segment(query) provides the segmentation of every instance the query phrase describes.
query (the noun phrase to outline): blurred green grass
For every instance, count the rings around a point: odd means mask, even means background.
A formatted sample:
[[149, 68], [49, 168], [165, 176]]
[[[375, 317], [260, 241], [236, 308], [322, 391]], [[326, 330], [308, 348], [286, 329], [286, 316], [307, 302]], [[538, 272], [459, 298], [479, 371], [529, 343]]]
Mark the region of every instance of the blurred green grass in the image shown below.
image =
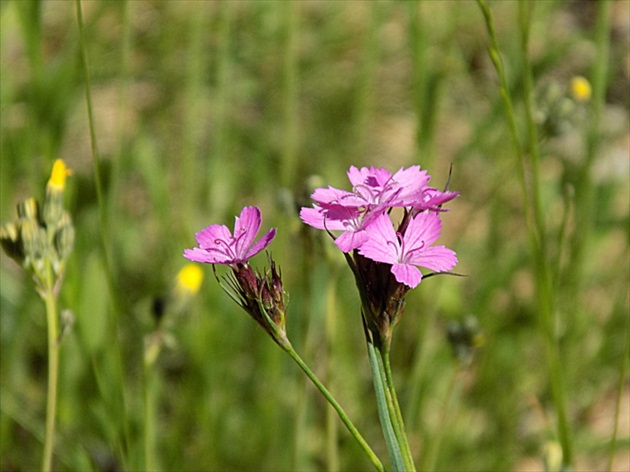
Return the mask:
[[[296, 205], [308, 204], [308, 178], [316, 173], [326, 185], [344, 186], [347, 166], [379, 165], [393, 169], [418, 163], [442, 186], [453, 163], [451, 188], [462, 193], [444, 217], [443, 242], [457, 251], [464, 278], [429, 278], [411, 295], [394, 341], [394, 371], [413, 450], [421, 457], [439, 430], [442, 436], [436, 470], [541, 470], [540, 455], [554, 433], [552, 403], [536, 319], [534, 285], [515, 156], [510, 145], [481, 15], [474, 2], [184, 2], [82, 2], [104, 197], [100, 210], [96, 194], [74, 2], [7, 1], [0, 9], [0, 163], [0, 221], [13, 220], [17, 201], [31, 195], [41, 196], [53, 159], [62, 157], [75, 172], [68, 182], [68, 201], [78, 234], [61, 297], [61, 306], [72, 310], [78, 321], [63, 345], [56, 461], [58, 470], [136, 470], [142, 467], [142, 339], [152, 330], [151, 300], [166, 293], [183, 261], [183, 248], [194, 246], [194, 232], [212, 222], [230, 223], [243, 205], [260, 205], [265, 224], [280, 228], [272, 249], [290, 295], [288, 330], [294, 345], [329, 383], [336, 396], [380, 455], [386, 451], [377, 421], [353, 280], [340, 254], [298, 222]], [[157, 426], [158, 462], [164, 470], [319, 470], [327, 468], [325, 404], [286, 358], [220, 290], [207, 267], [205, 283], [190, 312], [173, 329], [178, 344], [161, 355]], [[592, 172], [595, 215], [588, 235], [574, 234], [579, 202], [563, 203], [584, 158], [590, 103], [578, 105], [562, 132], [543, 136], [541, 169], [545, 215], [554, 238], [567, 208], [567, 239], [554, 246], [559, 274], [571, 267], [570, 244], [584, 236], [588, 244], [578, 276], [559, 279], [557, 319], [578, 470], [605, 468], [628, 321], [628, 161], [629, 55], [628, 1], [612, 3], [611, 61], [603, 112], [603, 138]], [[28, 279], [2, 254], [0, 298], [1, 468], [8, 471], [31, 470], [39, 464], [45, 406], [46, 344], [44, 311]], [[598, 52], [593, 40], [595, 5], [584, 1], [539, 1], [534, 11], [531, 51], [537, 97], [554, 85], [564, 91], [573, 75], [589, 76]], [[492, 2], [499, 39], [518, 113], [522, 98], [515, 2]], [[487, 339], [473, 365], [459, 373], [445, 336], [449, 321], [476, 315]], [[341, 427], [337, 443], [341, 470], [368, 469], [369, 465]], [[615, 468], [622, 471], [630, 462], [628, 412], [623, 410]], [[458, 375], [456, 400], [442, 421], [446, 393], [452, 376]], [[336, 293], [334, 322], [327, 315], [329, 289]], [[109, 251], [110, 286], [101, 246], [102, 236]], [[630, 396], [626, 373], [623, 405]], [[540, 97], [540, 114], [551, 105]]]

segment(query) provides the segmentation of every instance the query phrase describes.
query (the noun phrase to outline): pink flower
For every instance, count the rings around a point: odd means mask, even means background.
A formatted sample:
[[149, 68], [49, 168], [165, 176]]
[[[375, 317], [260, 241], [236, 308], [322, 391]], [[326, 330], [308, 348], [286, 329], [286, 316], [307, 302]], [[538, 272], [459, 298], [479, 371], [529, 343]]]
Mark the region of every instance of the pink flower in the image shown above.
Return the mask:
[[423, 212], [411, 219], [403, 235], [395, 232], [392, 222], [387, 215], [383, 214], [372, 221], [367, 231], [370, 238], [359, 247], [359, 254], [375, 261], [393, 265], [391, 271], [398, 282], [414, 288], [421, 282], [422, 274], [416, 265], [440, 272], [451, 270], [457, 264], [457, 257], [453, 251], [443, 246], [430, 246], [439, 238], [441, 227], [441, 221], [437, 214], [429, 212]]
[[305, 207], [301, 209], [300, 214], [301, 219], [307, 224], [316, 228], [332, 231], [339, 230], [344, 232], [335, 239], [335, 243], [345, 254], [361, 246], [368, 238], [365, 229], [374, 218], [385, 211], [388, 208], [381, 206], [376, 209], [369, 211], [356, 207], [347, 207], [339, 205], [330, 205], [323, 207], [316, 204], [313, 208], [309, 208]]
[[350, 167], [347, 173], [349, 179], [353, 186], [353, 191], [365, 201], [368, 206], [376, 205], [401, 206], [407, 206], [409, 199], [420, 193], [430, 179], [425, 170], [420, 171], [420, 166], [415, 165], [407, 169], [402, 168], [393, 175], [385, 168], [364, 167], [358, 170], [354, 165]]
[[310, 197], [323, 207], [339, 205], [348, 208], [359, 208], [368, 209], [385, 206], [391, 207], [408, 205], [410, 200], [420, 194], [430, 179], [425, 170], [421, 171], [419, 166], [413, 166], [407, 169], [402, 168], [394, 175], [385, 168], [365, 167], [359, 169], [352, 165], [347, 172], [348, 177], [354, 188], [351, 192], [330, 187], [316, 189]]
[[317, 203], [311, 208], [301, 208], [300, 217], [305, 223], [316, 228], [333, 231], [339, 230], [344, 232], [335, 239], [335, 243], [345, 254], [358, 248], [369, 238], [365, 230], [372, 220], [393, 207], [412, 205], [421, 202], [424, 188], [430, 179], [425, 170], [421, 171], [419, 166], [413, 166], [407, 169], [402, 168], [393, 175], [386, 168], [364, 167], [360, 169], [352, 165], [346, 173], [353, 186], [352, 192], [331, 187], [316, 189], [310, 197]]
[[262, 220], [261, 212], [258, 207], [243, 207], [239, 217], [235, 217], [234, 236], [225, 225], [212, 224], [195, 234], [199, 247], [184, 250], [184, 257], [190, 260], [203, 263], [233, 265], [240, 264], [247, 264], [247, 260], [260, 252], [267, 247], [276, 235], [276, 228], [272, 229], [256, 242], [254, 240], [260, 228]]

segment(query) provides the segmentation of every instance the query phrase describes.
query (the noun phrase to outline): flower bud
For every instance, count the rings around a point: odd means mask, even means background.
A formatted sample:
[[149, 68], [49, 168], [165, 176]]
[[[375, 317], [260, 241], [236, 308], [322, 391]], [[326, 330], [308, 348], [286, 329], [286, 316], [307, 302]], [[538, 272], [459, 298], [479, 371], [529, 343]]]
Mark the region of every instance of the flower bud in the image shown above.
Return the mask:
[[17, 209], [18, 217], [21, 218], [39, 220], [39, 210], [38, 203], [36, 199], [31, 197], [17, 204]]
[[580, 102], [585, 102], [589, 101], [592, 95], [592, 91], [591, 86], [588, 80], [581, 76], [576, 76], [571, 79], [570, 86], [570, 92], [571, 96], [575, 101]]
[[46, 232], [35, 219], [22, 219], [20, 226], [20, 233], [23, 251], [25, 258], [35, 261], [41, 260], [47, 254], [48, 242]]
[[48, 227], [54, 228], [58, 225], [64, 211], [63, 204], [63, 195], [65, 188], [65, 181], [67, 176], [71, 174], [71, 170], [67, 168], [62, 160], [58, 159], [54, 163], [52, 172], [46, 188], [46, 194], [43, 209], [43, 220]]
[[72, 174], [71, 169], [67, 168], [63, 160], [57, 159], [54, 163], [50, 178], [47, 185], [47, 192], [51, 191], [55, 191], [62, 192], [65, 188], [65, 183], [66, 177]]
[[62, 264], [66, 261], [73, 249], [75, 237], [75, 231], [69, 214], [65, 211], [63, 211], [57, 224], [57, 229], [54, 235], [54, 247], [60, 263]]
[[357, 286], [360, 293], [365, 328], [368, 332], [370, 338], [378, 348], [390, 342], [393, 329], [400, 319], [405, 307], [405, 296], [410, 289], [407, 285], [397, 281], [391, 271], [391, 265], [374, 261], [361, 255], [358, 251], [354, 251], [351, 267], [354, 273]]
[[562, 471], [563, 467], [563, 452], [562, 448], [558, 442], [554, 441], [550, 441], [545, 444], [543, 452], [543, 458], [546, 472], [558, 472]]
[[5, 223], [0, 228], [0, 242], [6, 254], [20, 264], [22, 264], [24, 257], [19, 231], [15, 223]]
[[290, 345], [286, 335], [285, 325], [286, 319], [285, 315], [286, 311], [285, 295], [280, 274], [276, 267], [275, 263], [268, 254], [270, 268], [262, 275], [256, 272], [247, 264], [238, 264], [232, 267], [232, 276], [226, 279], [229, 286], [229, 291], [224, 287], [237, 302], [274, 340], [277, 344], [286, 349]]

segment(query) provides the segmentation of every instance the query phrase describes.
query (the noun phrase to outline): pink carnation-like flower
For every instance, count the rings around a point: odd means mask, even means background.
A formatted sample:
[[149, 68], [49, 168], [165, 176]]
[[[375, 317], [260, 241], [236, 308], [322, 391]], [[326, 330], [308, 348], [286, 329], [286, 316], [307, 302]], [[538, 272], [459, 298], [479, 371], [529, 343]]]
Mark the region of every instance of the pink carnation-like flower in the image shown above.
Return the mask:
[[335, 243], [343, 252], [347, 253], [361, 246], [368, 238], [365, 229], [374, 218], [385, 211], [388, 207], [382, 206], [369, 210], [356, 207], [347, 207], [339, 205], [329, 205], [325, 207], [316, 204], [313, 208], [309, 208], [305, 207], [301, 209], [300, 214], [301, 219], [307, 224], [316, 228], [332, 231], [337, 230], [344, 232], [335, 239]]
[[184, 257], [192, 261], [214, 264], [234, 265], [239, 263], [246, 264], [247, 260], [260, 252], [267, 247], [276, 235], [276, 230], [274, 227], [255, 243], [253, 242], [260, 228], [262, 220], [261, 212], [258, 207], [243, 207], [239, 217], [235, 217], [234, 236], [225, 225], [212, 224], [195, 234], [199, 247], [184, 250]]
[[413, 288], [419, 284], [422, 278], [422, 273], [416, 266], [424, 267], [439, 272], [451, 270], [457, 263], [457, 258], [454, 251], [443, 246], [430, 246], [440, 237], [441, 223], [439, 216], [435, 213], [423, 212], [412, 218], [406, 228], [404, 234], [396, 233], [389, 217], [384, 214], [373, 220], [366, 231], [369, 236], [359, 249], [360, 254], [375, 261], [393, 265], [391, 271], [398, 282]]
[[311, 208], [301, 208], [300, 217], [305, 223], [319, 229], [344, 231], [334, 242], [343, 252], [347, 253], [360, 247], [368, 238], [365, 230], [372, 220], [393, 207], [419, 205], [423, 200], [423, 191], [430, 178], [425, 170], [420, 170], [420, 166], [413, 166], [407, 169], [402, 168], [394, 174], [384, 168], [366, 167], [359, 169], [352, 165], [346, 173], [353, 186], [352, 192], [329, 187], [316, 189], [310, 197], [317, 203]]

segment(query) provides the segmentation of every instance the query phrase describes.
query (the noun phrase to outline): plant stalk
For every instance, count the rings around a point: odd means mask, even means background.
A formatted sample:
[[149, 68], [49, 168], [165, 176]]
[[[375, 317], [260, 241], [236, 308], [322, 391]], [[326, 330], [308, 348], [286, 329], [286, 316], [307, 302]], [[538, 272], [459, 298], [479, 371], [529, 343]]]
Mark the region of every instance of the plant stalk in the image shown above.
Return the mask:
[[289, 355], [299, 366], [313, 383], [320, 391], [335, 410], [344, 424], [373, 464], [376, 470], [384, 472], [384, 467], [379, 459], [356, 428], [345, 412], [332, 395], [304, 362], [290, 344], [282, 346]]
[[391, 417], [391, 397], [386, 388], [384, 372], [382, 364], [382, 359], [374, 344], [368, 341], [367, 344], [374, 385], [379, 417], [392, 465], [395, 471], [406, 471], [405, 461], [402, 455], [400, 446]]
[[377, 350], [380, 354], [382, 358], [382, 364], [386, 390], [391, 400], [388, 404], [391, 406], [390, 415], [402, 454], [406, 469], [410, 471], [415, 471], [413, 458], [406, 433], [402, 414], [395, 389], [391, 370], [390, 357], [390, 345], [389, 341], [382, 350]]
[[58, 322], [58, 311], [54, 289], [54, 284], [51, 263], [46, 260], [46, 286], [42, 294], [45, 303], [47, 323], [48, 353], [48, 376], [47, 395], [46, 418], [44, 445], [44, 450], [42, 462], [42, 471], [49, 472], [52, 470], [52, 459], [54, 444], [57, 403], [58, 375], [59, 365]]

